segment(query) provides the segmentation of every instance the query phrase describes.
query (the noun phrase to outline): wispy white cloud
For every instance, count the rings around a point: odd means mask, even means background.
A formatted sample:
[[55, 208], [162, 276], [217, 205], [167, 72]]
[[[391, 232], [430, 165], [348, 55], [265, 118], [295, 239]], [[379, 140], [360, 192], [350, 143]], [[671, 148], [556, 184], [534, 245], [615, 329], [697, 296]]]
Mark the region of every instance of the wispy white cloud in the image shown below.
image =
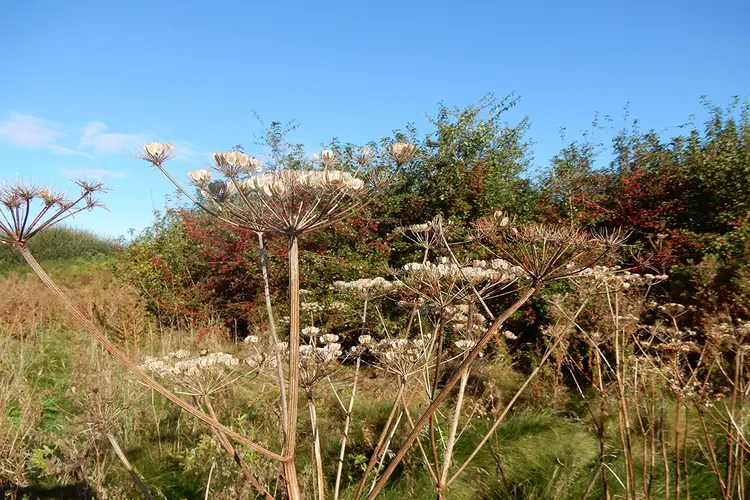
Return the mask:
[[105, 123], [98, 121], [92, 121], [84, 129], [78, 148], [81, 149], [93, 148], [96, 153], [116, 153], [123, 152], [134, 149], [145, 141], [143, 134], [109, 133], [104, 131], [109, 128]]
[[98, 180], [121, 178], [127, 176], [126, 172], [112, 171], [112, 170], [96, 168], [90, 169], [77, 168], [73, 169], [63, 170], [63, 174], [76, 178]]
[[176, 159], [190, 162], [194, 162], [200, 158], [198, 157], [204, 156], [208, 157], [208, 155], [200, 153], [195, 145], [189, 142], [183, 141], [176, 141], [172, 143], [175, 149], [174, 154]]
[[94, 158], [91, 154], [81, 151], [74, 150], [72, 149], [57, 145], [49, 145], [48, 149], [64, 155], [70, 155], [83, 156], [89, 158]]
[[0, 121], [0, 139], [7, 141], [16, 146], [27, 148], [44, 148], [52, 146], [58, 138], [64, 135], [60, 124], [32, 116], [18, 113], [10, 113], [5, 120]]
[[[96, 155], [128, 152], [136, 150], [147, 140], [148, 135], [144, 133], [122, 133], [109, 131], [109, 126], [101, 121], [91, 121], [83, 127], [60, 123], [35, 116], [11, 111], [4, 119], [0, 118], [0, 144], [7, 143], [18, 148], [47, 150], [64, 155], [74, 155], [92, 158]], [[189, 143], [176, 141], [179, 157], [190, 162], [198, 156], [194, 146]]]

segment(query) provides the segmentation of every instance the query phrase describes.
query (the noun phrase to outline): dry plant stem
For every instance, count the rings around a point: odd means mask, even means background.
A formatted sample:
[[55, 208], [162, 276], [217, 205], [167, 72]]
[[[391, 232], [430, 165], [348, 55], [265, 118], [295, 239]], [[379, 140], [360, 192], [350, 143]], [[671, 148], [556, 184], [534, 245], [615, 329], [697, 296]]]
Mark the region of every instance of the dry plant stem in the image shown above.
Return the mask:
[[688, 449], [687, 445], [689, 428], [689, 421], [688, 408], [686, 404], [683, 404], [685, 412], [684, 422], [685, 430], [683, 440], [682, 451], [683, 455], [682, 460], [684, 470], [685, 486], [685, 491], [687, 500], [690, 500], [690, 481], [688, 463]]
[[348, 408], [345, 408], [346, 416], [338, 462], [335, 486], [334, 495], [334, 500], [338, 500], [339, 496], [346, 448], [348, 437], [352, 416], [352, 412], [355, 399], [359, 373], [361, 364], [361, 357], [357, 357], [354, 380], [352, 389], [352, 393], [350, 397]]
[[[420, 440], [417, 440], [416, 442], [421, 453], [424, 462], [425, 468], [430, 474], [434, 484], [438, 485], [438, 480], [436, 475], [432, 467], [428, 458], [425, 450]], [[411, 416], [409, 409], [408, 404], [402, 395], [401, 401], [404, 413], [406, 416], [410, 426], [410, 430], [414, 428], [414, 422]]]
[[602, 470], [601, 468], [597, 468], [595, 475], [592, 478], [582, 498], [584, 500], [588, 498], [590, 494], [593, 489], [593, 487], [597, 480]]
[[211, 466], [207, 480], [206, 488], [206, 492], [204, 498], [204, 500], [208, 500], [210, 491], [210, 485], [214, 469], [215, 469], [216, 463], [217, 462], [213, 461]]
[[[676, 397], [675, 404], [674, 432], [675, 474], [675, 500], [680, 500], [681, 473], [680, 454], [680, 427], [681, 399], [680, 390], [678, 389], [675, 393]], [[674, 365], [675, 375], [676, 377], [678, 372], [677, 363], [678, 354], [674, 358]]]
[[296, 440], [298, 413], [299, 387], [300, 368], [299, 362], [300, 314], [299, 267], [298, 236], [295, 234], [290, 237], [289, 250], [289, 289], [290, 311], [289, 356], [289, 376], [287, 438], [284, 443], [282, 454], [289, 459], [283, 463], [283, 474], [289, 500], [301, 500], [295, 460]]
[[455, 406], [453, 418], [443, 459], [443, 466], [442, 471], [439, 477], [438, 490], [438, 498], [442, 499], [446, 498], [447, 488], [448, 485], [446, 479], [449, 473], [452, 460], [458, 425], [460, 420], [462, 407], [467, 383], [469, 376], [470, 368], [464, 371], [460, 380], [459, 389]]
[[600, 422], [596, 423], [598, 436], [600, 447], [600, 459], [601, 465], [600, 469], [602, 476], [602, 485], [606, 499], [609, 500], [610, 495], [607, 472], [605, 431], [605, 400], [601, 359], [601, 352], [597, 347], [595, 350], [595, 361], [597, 372], [599, 399], [599, 404]]
[[313, 435], [313, 447], [315, 463], [318, 500], [325, 500], [325, 493], [324, 489], [325, 481], [323, 470], [322, 455], [316, 409], [312, 391], [307, 391], [307, 398], [308, 408], [310, 415], [311, 423], [311, 427]]
[[256, 451], [265, 457], [282, 462], [286, 462], [285, 458], [245, 438], [181, 399], [176, 395], [151, 378], [126, 356], [100, 331], [86, 318], [57, 286], [38, 263], [26, 246], [20, 244], [15, 246], [34, 271], [50, 290], [59, 298], [74, 317], [113, 357], [123, 365], [140, 381], [193, 416], [244, 445]]
[[[636, 414], [641, 431], [642, 445], [642, 466], [641, 470], [642, 474], [642, 483], [644, 491], [644, 499], [649, 500], [650, 498], [648, 487], [649, 482], [648, 477], [648, 454], [649, 450], [648, 441], [648, 431], [644, 422], [644, 416], [641, 411], [639, 402], [638, 389], [640, 387], [640, 383], [636, 380], [635, 384], [634, 403]], [[638, 365], [636, 361], [636, 373], [637, 375]], [[648, 409], [646, 406], [645, 411], [648, 415]]]
[[646, 490], [646, 496], [650, 499], [656, 464], [656, 424], [655, 426], [656, 418], [656, 392], [653, 388], [651, 391], [649, 430], [650, 434], [650, 458], [649, 469], [648, 484]]
[[[437, 328], [438, 332], [437, 339], [437, 349], [435, 366], [435, 370], [430, 393], [430, 400], [434, 400], [440, 376], [444, 339], [444, 328], [442, 319], [440, 319]], [[439, 483], [442, 483], [441, 477], [440, 462], [438, 457], [437, 442], [435, 435], [435, 415], [430, 416], [429, 429], [430, 442], [436, 475]]]
[[285, 441], [288, 434], [288, 410], [285, 379], [283, 369], [283, 365], [282, 356], [279, 345], [279, 340], [275, 324], [270, 294], [270, 289], [265, 252], [265, 248], [263, 232], [257, 232], [262, 274], [264, 285], [264, 293], [265, 301], [269, 322], [269, 327], [271, 334], [273, 344], [272, 348], [275, 354], [280, 395], [280, 407], [282, 418], [282, 427]]
[[383, 465], [383, 459], [387, 453], [396, 431], [399, 425], [404, 412], [400, 411], [398, 416], [389, 434], [384, 447], [380, 458], [377, 465], [372, 484], [368, 493], [372, 491], [376, 483], [377, 478], [379, 475]]
[[619, 325], [620, 312], [619, 305], [619, 294], [614, 294], [614, 302], [608, 285], [606, 289], [607, 301], [612, 319], [615, 332], [615, 373], [618, 390], [619, 405], [618, 420], [626, 468], [626, 494], [634, 500], [636, 499], [635, 477], [633, 465], [632, 450], [632, 435], [626, 395], [626, 388], [623, 372], [625, 365], [625, 336]]
[[499, 440], [496, 434], [495, 437], [495, 446], [490, 446], [490, 450], [496, 463], [496, 467], [499, 472], [507, 493], [511, 495], [513, 490], [502, 465], [502, 455], [499, 450]]
[[[733, 441], [735, 440], [734, 431], [734, 426], [730, 424], [729, 428], [727, 444], [727, 464], [725, 478], [725, 483], [728, 491], [733, 492], [733, 477], [732, 470], [734, 466], [735, 449]], [[742, 358], [742, 351], [738, 350], [735, 361], [735, 369], [733, 378], [731, 403], [731, 409], [727, 410], [732, 421], [735, 421], [735, 410], [737, 405], [737, 401], [740, 378], [740, 373]], [[745, 464], [740, 464], [740, 468], [744, 465]]]
[[[334, 496], [334, 500], [338, 500], [340, 492], [340, 487], [343, 470], [343, 466], [348, 435], [351, 422], [352, 412], [355, 399], [359, 373], [361, 365], [361, 357], [357, 357], [355, 373], [352, 391], [349, 402], [348, 408], [344, 408], [346, 416], [340, 451], [339, 456], [335, 486]], [[360, 335], [365, 335], [368, 301], [366, 298], [363, 305], [363, 311], [361, 323]], [[333, 385], [329, 377], [329, 382], [333, 389]]]
[[667, 455], [667, 449], [664, 424], [664, 397], [662, 393], [660, 400], [660, 419], [661, 423], [660, 428], [660, 442], [665, 471], [665, 499], [670, 500], [669, 490], [670, 492], [670, 476], [669, 461]]
[[[474, 362], [489, 341], [500, 329], [506, 320], [528, 301], [535, 292], [535, 288], [531, 288], [521, 294], [520, 298], [501, 315], [496, 320], [480, 339], [464, 360], [453, 373], [440, 392], [423, 414], [405, 440], [367, 498], [371, 500], [375, 498], [383, 488], [394, 471], [414, 443], [423, 428], [442, 403], [448, 396], [455, 385], [459, 382], [463, 372]], [[538, 370], [536, 370], [518, 392], [513, 401], [517, 398]], [[506, 407], [506, 413], [511, 406]]]
[[501, 414], [493, 424], [493, 425], [478, 444], [476, 445], [474, 450], [471, 454], [451, 477], [447, 482], [448, 486], [459, 477], [459, 476], [466, 468], [494, 433], [512, 408], [518, 398], [522, 395], [526, 388], [539, 372], [553, 351], [559, 344], [564, 337], [560, 336], [555, 342], [544, 354], [538, 364], [511, 399]]
[[[462, 375], [460, 380], [458, 393], [455, 405], [453, 417], [443, 458], [443, 467], [441, 473], [437, 475], [438, 480], [437, 489], [437, 494], [438, 498], [445, 498], [447, 487], [447, 480], [453, 458], [453, 453], [456, 440], [458, 425], [460, 421], [462, 407], [467, 383], [471, 367], [469, 367]], [[470, 301], [469, 305], [468, 316], [467, 331], [472, 331], [474, 321], [474, 313], [475, 305], [474, 301]]]
[[[267, 489], [261, 485], [256, 476], [241, 457], [237, 449], [227, 438], [224, 434], [212, 428], [218, 442], [233, 459], [256, 490], [262, 494], [268, 500], [274, 500], [273, 497]], [[210, 400], [207, 396], [203, 396], [203, 402], [209, 413], [214, 419], [218, 419]]]
[[154, 500], [148, 488], [135, 471], [112, 434], [108, 433], [107, 436], [117, 456], [120, 460], [133, 479], [136, 485], [143, 495], [143, 496], [149, 500]]
[[367, 477], [377, 463], [382, 448], [391, 427], [395, 415], [399, 407], [399, 402], [402, 396], [406, 386], [404, 381], [401, 381], [396, 397], [385, 425], [379, 437], [377, 444], [369, 460], [366, 468], [355, 492], [354, 499], [358, 500], [362, 494], [367, 481]]

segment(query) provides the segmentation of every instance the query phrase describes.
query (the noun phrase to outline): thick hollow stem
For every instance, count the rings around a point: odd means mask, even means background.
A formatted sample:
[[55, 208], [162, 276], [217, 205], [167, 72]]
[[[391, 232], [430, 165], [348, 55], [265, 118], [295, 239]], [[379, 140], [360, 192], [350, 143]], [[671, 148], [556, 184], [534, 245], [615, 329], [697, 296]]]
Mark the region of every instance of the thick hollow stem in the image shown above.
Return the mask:
[[316, 409], [312, 391], [309, 391], [307, 399], [311, 422], [311, 428], [313, 435], [313, 446], [315, 463], [318, 500], [325, 500], [325, 492], [324, 488], [325, 482], [323, 471], [322, 455], [320, 441]]
[[282, 427], [284, 435], [284, 441], [286, 441], [288, 433], [288, 411], [285, 379], [283, 369], [282, 356], [279, 344], [279, 340], [276, 328], [270, 294], [270, 289], [265, 252], [264, 237], [262, 232], [257, 232], [262, 274], [264, 285], [264, 294], [267, 313], [269, 321], [269, 327], [273, 344], [272, 348], [275, 355], [280, 395], [280, 407], [282, 418]]
[[357, 358], [354, 381], [348, 407], [346, 410], [346, 416], [340, 450], [336, 478], [334, 496], [334, 500], [338, 500], [340, 492], [341, 479], [343, 471], [343, 467], [347, 442], [348, 438], [351, 421], [353, 407], [355, 399], [359, 373], [361, 364], [361, 357]]
[[[444, 327], [442, 319], [438, 322], [437, 330], [438, 334], [436, 358], [434, 375], [430, 392], [430, 400], [434, 399], [438, 387], [441, 369], [443, 345], [444, 343]], [[430, 419], [429, 424], [429, 430], [430, 442], [436, 475], [440, 484], [445, 483], [441, 475], [440, 462], [438, 454], [438, 449], [437, 440], [435, 436], [435, 415], [433, 414]]]
[[300, 314], [299, 271], [299, 260], [298, 239], [297, 235], [292, 235], [290, 239], [288, 260], [289, 266], [290, 331], [289, 336], [289, 370], [287, 438], [284, 443], [283, 450], [283, 456], [290, 459], [284, 463], [283, 472], [289, 500], [300, 500], [300, 494], [295, 461], [296, 441], [298, 414], [299, 386], [300, 369], [299, 361]]
[[107, 436], [117, 456], [120, 460], [133, 479], [136, 485], [140, 491], [147, 500], [154, 500], [148, 488], [135, 471], [117, 442], [115, 438], [111, 433], [107, 433]]
[[268, 450], [230, 429], [203, 412], [184, 401], [150, 377], [116, 347], [89, 319], [85, 317], [51, 279], [26, 247], [21, 245], [17, 247], [24, 258], [47, 287], [59, 298], [74, 317], [103, 347], [133, 375], [140, 381], [160, 394], [190, 414], [242, 444], [256, 451], [265, 457], [282, 462], [286, 461], [284, 457]]
[[451, 465], [458, 427], [460, 420], [462, 407], [470, 370], [466, 370], [463, 374], [460, 380], [459, 389], [455, 405], [453, 418], [443, 459], [443, 464], [442, 471], [439, 477], [438, 493], [445, 495], [448, 484], [447, 480]]
[[[459, 381], [462, 375], [476, 359], [489, 341], [500, 329], [506, 320], [528, 301], [536, 290], [532, 288], [522, 294], [520, 298], [505, 311], [502, 315], [498, 317], [492, 325], [479, 340], [475, 346], [451, 376], [441, 391], [426, 410], [407, 437], [367, 498], [370, 500], [374, 499], [386, 483], [415, 441], [426, 424], [442, 403], [448, 396], [453, 388]], [[526, 383], [521, 389], [525, 389]]]

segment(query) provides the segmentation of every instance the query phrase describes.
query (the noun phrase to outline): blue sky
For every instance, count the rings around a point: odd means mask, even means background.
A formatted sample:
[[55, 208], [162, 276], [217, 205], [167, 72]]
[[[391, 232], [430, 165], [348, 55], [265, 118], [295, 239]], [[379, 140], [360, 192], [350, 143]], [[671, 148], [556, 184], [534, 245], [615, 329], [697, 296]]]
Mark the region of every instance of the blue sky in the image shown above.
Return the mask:
[[657, 130], [686, 122], [692, 113], [702, 118], [699, 96], [706, 93], [716, 104], [727, 104], [735, 94], [746, 100], [750, 91], [750, 1], [629, 1], [515, 2], [495, 1], [265, 2], [231, 1], [193, 2], [129, 0], [125, 1], [0, 1], [0, 178], [69, 185], [71, 177], [106, 178], [111, 191], [101, 198], [110, 210], [81, 215], [71, 224], [114, 237], [150, 224], [152, 208], [163, 208], [166, 195], [173, 191], [162, 175], [126, 155], [145, 140], [172, 141], [180, 154], [170, 167], [178, 177], [205, 164], [211, 151], [227, 149], [240, 142], [252, 153], [252, 142], [260, 127], [251, 110], [255, 110], [266, 122], [296, 120], [302, 126], [290, 137], [313, 151], [333, 136], [356, 144], [378, 139], [411, 121], [423, 132], [430, 130], [424, 113], [434, 113], [440, 100], [450, 106], [467, 106], [491, 91], [502, 96], [514, 90], [522, 99], [508, 120], [530, 116], [535, 166], [543, 169], [561, 145], [559, 129], [565, 126], [571, 139], [588, 129], [595, 112], [621, 120], [627, 102], [632, 117]]

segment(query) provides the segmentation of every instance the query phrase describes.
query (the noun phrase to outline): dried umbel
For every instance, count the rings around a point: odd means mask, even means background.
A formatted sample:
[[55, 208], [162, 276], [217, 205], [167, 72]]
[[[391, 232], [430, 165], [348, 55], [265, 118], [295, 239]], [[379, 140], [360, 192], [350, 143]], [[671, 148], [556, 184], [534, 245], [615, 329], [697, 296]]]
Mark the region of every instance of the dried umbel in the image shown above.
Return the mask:
[[395, 142], [390, 145], [390, 156], [399, 167], [413, 160], [415, 157], [417, 150], [416, 145], [404, 142]]
[[365, 146], [354, 156], [354, 160], [361, 166], [363, 166], [370, 162], [375, 156], [375, 150], [370, 147]]
[[204, 196], [216, 203], [220, 214], [240, 226], [255, 230], [281, 233], [291, 235], [325, 225], [348, 213], [365, 201], [369, 191], [363, 180], [343, 171], [325, 170], [321, 171], [280, 171], [249, 177], [241, 181], [214, 181], [208, 184]]
[[335, 167], [339, 163], [339, 159], [334, 151], [329, 149], [323, 149], [320, 154], [315, 154], [314, 157], [315, 161], [319, 163], [322, 166], [327, 169]]
[[482, 297], [488, 297], [515, 282], [519, 277], [524, 276], [524, 270], [501, 259], [489, 261], [474, 260], [470, 266], [458, 266], [446, 258], [440, 258], [437, 262], [409, 263], [404, 266], [400, 275], [405, 288], [411, 291], [424, 300], [427, 305], [434, 307], [436, 311], [442, 311], [447, 307], [456, 304], [465, 300], [467, 296], [477, 293]]
[[330, 375], [339, 366], [339, 360], [344, 354], [341, 344], [335, 341], [327, 342], [324, 340], [330, 340], [335, 336], [337, 341], [339, 336], [328, 334], [318, 339], [322, 345], [319, 346], [314, 343], [300, 346], [300, 386], [306, 389], [311, 389], [316, 383]]
[[213, 153], [212, 157], [214, 161], [215, 167], [218, 171], [230, 178], [235, 178], [243, 174], [250, 175], [262, 172], [259, 159], [250, 156], [240, 151], [234, 150], [227, 152], [219, 152]]
[[200, 169], [202, 170], [197, 170], [188, 172], [188, 176], [189, 176], [193, 184], [202, 188], [205, 188], [211, 180], [212, 175], [210, 171], [205, 169]]
[[170, 159], [170, 144], [147, 143], [139, 156], [161, 170], [187, 197], [218, 218], [233, 225], [261, 232], [276, 232], [288, 235], [296, 235], [311, 229], [322, 227], [347, 215], [368, 201], [372, 191], [380, 187], [380, 183], [368, 184], [361, 178], [348, 172], [330, 168], [339, 162], [333, 150], [325, 150], [315, 157], [324, 168], [320, 170], [279, 170], [261, 175], [260, 161], [240, 151], [218, 152], [213, 154], [214, 170], [226, 178], [214, 180], [210, 170], [203, 169], [189, 172], [189, 176], [192, 184], [199, 188], [205, 201], [197, 200], [173, 179], [164, 168], [164, 162]]
[[[610, 291], [625, 291], [633, 288], [644, 287], [650, 287], [668, 279], [667, 274], [656, 275], [648, 273], [644, 274], [634, 273], [616, 266], [606, 266], [596, 265], [591, 267], [579, 270], [570, 278], [579, 279], [584, 279], [605, 284]], [[566, 267], [572, 270], [576, 269], [575, 263], [571, 263]]]
[[443, 311], [443, 316], [445, 320], [445, 325], [467, 338], [471, 339], [480, 337], [486, 330], [487, 326], [487, 317], [472, 309], [469, 304], [464, 303], [445, 307]]
[[442, 223], [442, 219], [439, 215], [427, 223], [414, 224], [407, 226], [397, 227], [394, 233], [402, 235], [407, 239], [419, 245], [426, 250], [428, 250], [435, 247], [441, 239]]
[[415, 339], [393, 338], [388, 338], [375, 342], [368, 336], [361, 336], [359, 340], [361, 345], [377, 358], [376, 366], [396, 375], [403, 381], [421, 372], [429, 367], [435, 342], [430, 335], [425, 335], [424, 338]]
[[730, 323], [721, 323], [712, 325], [706, 329], [706, 337], [713, 344], [722, 348], [726, 347], [731, 352], [736, 352], [750, 349], [750, 321], [737, 320], [736, 324]]
[[681, 316], [689, 312], [694, 308], [677, 303], [668, 303], [657, 306], [657, 309], [660, 313], [674, 321]]
[[489, 251], [516, 266], [522, 268], [535, 285], [554, 280], [569, 278], [597, 264], [604, 259], [614, 255], [624, 243], [626, 236], [618, 232], [592, 233], [566, 225], [558, 224], [514, 225], [509, 216], [501, 212], [481, 219], [474, 226], [476, 238], [484, 242]]
[[263, 361], [254, 356], [249, 357], [243, 360], [230, 354], [219, 352], [212, 353], [194, 354], [184, 350], [179, 350], [160, 357], [145, 356], [141, 368], [167, 380], [176, 385], [179, 389], [192, 395], [205, 396], [215, 393], [229, 386], [239, 378], [259, 370]]
[[95, 196], [104, 190], [102, 183], [93, 183], [80, 180], [75, 183], [81, 191], [75, 196], [69, 198], [63, 193], [53, 191], [45, 187], [19, 183], [0, 183], [0, 243], [23, 245], [32, 237], [41, 231], [65, 220], [80, 212], [101, 206]]
[[[299, 386], [308, 390], [313, 388], [318, 382], [326, 378], [338, 368], [341, 359], [345, 357], [343, 349], [339, 342], [339, 336], [334, 334], [317, 335], [321, 331], [315, 327], [306, 327], [302, 332], [307, 338], [306, 342], [299, 346], [299, 361], [300, 373]], [[279, 346], [283, 359], [288, 360], [289, 354], [289, 344], [283, 341]]]
[[337, 281], [333, 282], [333, 288], [349, 295], [359, 300], [371, 300], [385, 296], [395, 292], [401, 287], [402, 283], [398, 281], [389, 281], [381, 277], [377, 277], [372, 279], [365, 278], [349, 282]]
[[139, 155], [140, 158], [155, 164], [164, 162], [171, 158], [174, 148], [171, 143], [149, 142], [142, 146], [142, 150]]

